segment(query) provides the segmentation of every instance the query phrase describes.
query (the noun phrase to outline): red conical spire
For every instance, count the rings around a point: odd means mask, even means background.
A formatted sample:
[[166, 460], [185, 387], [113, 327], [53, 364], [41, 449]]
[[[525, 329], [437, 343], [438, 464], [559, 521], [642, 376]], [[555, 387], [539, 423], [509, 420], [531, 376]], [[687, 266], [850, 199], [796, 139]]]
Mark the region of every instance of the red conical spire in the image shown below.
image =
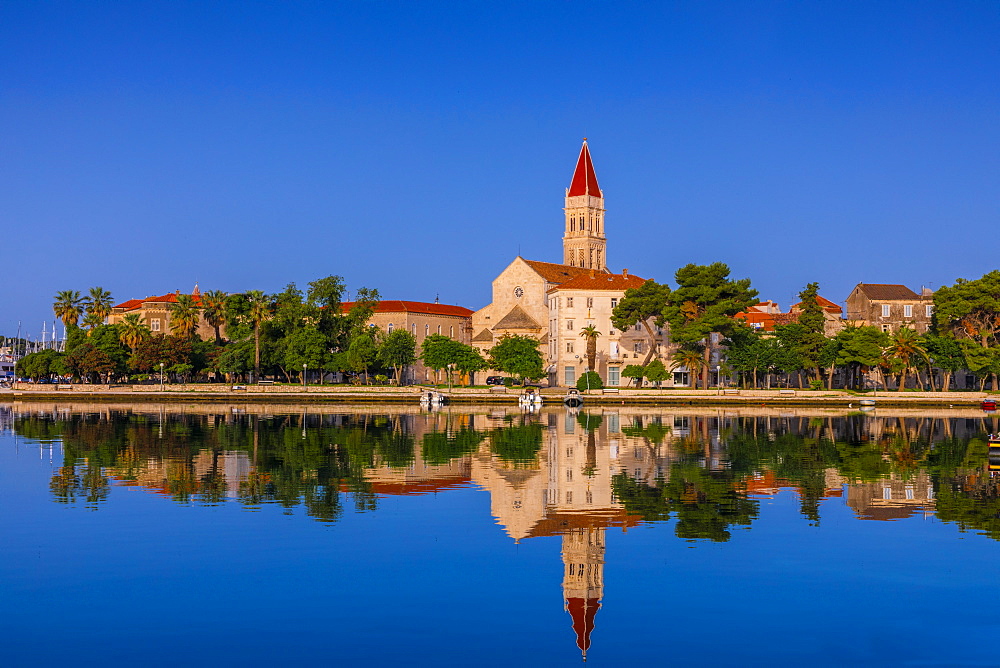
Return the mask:
[[580, 598], [574, 597], [566, 599], [566, 607], [573, 620], [573, 627], [577, 637], [577, 646], [582, 651], [584, 660], [586, 660], [586, 653], [591, 644], [590, 635], [594, 628], [594, 617], [601, 606], [598, 598]]
[[596, 197], [603, 197], [602, 193], [599, 187], [588, 147], [586, 138], [584, 138], [583, 143], [576, 167], [567, 196], [571, 197], [583, 195], [588, 195]]

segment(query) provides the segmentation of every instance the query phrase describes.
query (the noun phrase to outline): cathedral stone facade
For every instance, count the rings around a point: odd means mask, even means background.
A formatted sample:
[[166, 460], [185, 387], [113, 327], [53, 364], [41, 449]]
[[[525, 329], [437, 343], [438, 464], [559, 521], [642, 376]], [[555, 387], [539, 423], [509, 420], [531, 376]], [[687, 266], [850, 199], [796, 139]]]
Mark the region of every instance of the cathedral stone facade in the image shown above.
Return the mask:
[[664, 353], [665, 338], [657, 328], [657, 341], [651, 342], [638, 331], [617, 332], [611, 322], [612, 311], [627, 289], [640, 287], [645, 280], [627, 273], [613, 274], [607, 268], [604, 195], [599, 186], [588, 146], [584, 140], [569, 187], [565, 191], [563, 249], [563, 264], [515, 258], [492, 283], [492, 302], [472, 315], [473, 344], [484, 353], [505, 336], [520, 335], [535, 338], [546, 361], [549, 385], [571, 385], [586, 370], [586, 342], [580, 335], [583, 328], [593, 326], [599, 331], [596, 370], [609, 385], [618, 385], [624, 365], [643, 363], [651, 346], [654, 354]]

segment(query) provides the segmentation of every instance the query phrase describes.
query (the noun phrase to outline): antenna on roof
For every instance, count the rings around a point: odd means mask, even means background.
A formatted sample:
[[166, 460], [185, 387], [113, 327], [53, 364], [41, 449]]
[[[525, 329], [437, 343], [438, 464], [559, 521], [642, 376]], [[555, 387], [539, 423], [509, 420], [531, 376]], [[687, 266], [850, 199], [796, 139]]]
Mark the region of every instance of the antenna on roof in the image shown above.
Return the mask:
[[435, 304], [439, 304], [440, 302], [439, 297], [439, 293], [436, 293], [435, 302]]

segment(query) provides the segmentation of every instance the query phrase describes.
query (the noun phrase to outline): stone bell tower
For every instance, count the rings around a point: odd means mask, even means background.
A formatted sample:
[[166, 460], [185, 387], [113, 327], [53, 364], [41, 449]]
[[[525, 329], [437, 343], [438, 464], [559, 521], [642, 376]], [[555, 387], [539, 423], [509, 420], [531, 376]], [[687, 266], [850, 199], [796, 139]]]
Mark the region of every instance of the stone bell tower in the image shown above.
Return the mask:
[[599, 187], [586, 139], [584, 139], [570, 187], [566, 191], [565, 203], [564, 264], [602, 271], [606, 271], [606, 240], [604, 230], [604, 217], [605, 211], [603, 194]]

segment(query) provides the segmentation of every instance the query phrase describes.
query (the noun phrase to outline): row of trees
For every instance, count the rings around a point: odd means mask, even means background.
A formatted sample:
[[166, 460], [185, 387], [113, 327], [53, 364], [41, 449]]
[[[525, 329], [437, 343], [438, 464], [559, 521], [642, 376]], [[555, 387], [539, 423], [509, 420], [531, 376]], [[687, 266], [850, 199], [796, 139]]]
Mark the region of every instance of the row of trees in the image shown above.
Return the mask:
[[[825, 335], [826, 319], [819, 299], [817, 282], [808, 284], [799, 295], [797, 321], [776, 327], [774, 332], [760, 332], [733, 317], [756, 303], [757, 292], [751, 288], [749, 279], [733, 280], [725, 263], [708, 265], [688, 265], [675, 272], [676, 289], [649, 280], [640, 288], [628, 290], [613, 312], [612, 324], [621, 330], [641, 324], [651, 343], [643, 364], [627, 366], [621, 374], [640, 383], [643, 377], [656, 383], [666, 379], [673, 368], [682, 367], [701, 378], [701, 387], [707, 387], [714, 345], [721, 343], [719, 360], [724, 372], [736, 376], [745, 385], [769, 385], [777, 375], [793, 379], [799, 386], [832, 387], [837, 373], [846, 387], [861, 388], [873, 378], [882, 387], [916, 387], [933, 390], [949, 390], [955, 373], [965, 369], [978, 376], [982, 388], [990, 378], [995, 389], [1000, 371], [1000, 271], [991, 272], [976, 280], [958, 279], [955, 285], [942, 287], [934, 294], [934, 316], [930, 332], [923, 334], [904, 326], [891, 333], [872, 326], [847, 326], [833, 336]], [[666, 364], [652, 359], [658, 342], [651, 324], [669, 329], [671, 348]], [[583, 331], [588, 340], [588, 367], [594, 368], [591, 343], [600, 333]]]

